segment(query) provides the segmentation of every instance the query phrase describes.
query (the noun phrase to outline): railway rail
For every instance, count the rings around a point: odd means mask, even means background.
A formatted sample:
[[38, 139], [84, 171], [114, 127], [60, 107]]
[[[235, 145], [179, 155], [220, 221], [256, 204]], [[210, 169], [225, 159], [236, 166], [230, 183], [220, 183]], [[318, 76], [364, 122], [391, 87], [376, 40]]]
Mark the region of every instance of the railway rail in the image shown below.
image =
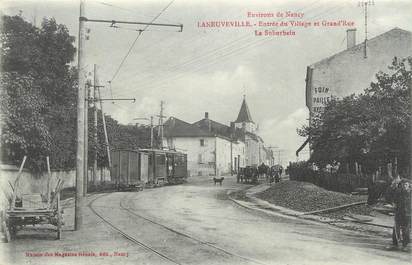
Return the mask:
[[147, 250], [152, 252], [156, 254], [162, 258], [175, 264], [181, 265], [182, 264], [178, 262], [164, 254], [160, 252], [146, 244], [138, 240], [117, 227], [111, 222], [96, 211], [93, 207], [93, 203], [98, 199], [106, 196], [109, 194], [104, 194], [106, 195], [100, 196], [95, 198], [91, 201], [87, 205], [90, 210], [104, 222], [121, 235], [133, 243], [142, 247]]
[[[129, 197], [127, 194], [120, 200], [119, 207], [121, 209], [132, 215], [136, 218], [139, 218], [152, 224], [158, 226], [171, 232], [177, 235], [199, 243], [203, 245], [218, 251], [224, 253], [229, 256], [238, 258], [247, 262], [248, 263], [266, 265], [265, 263], [249, 258], [240, 255], [232, 252], [223, 248], [197, 238], [185, 233], [176, 230], [169, 226], [160, 223], [154, 220], [137, 213], [132, 209], [125, 205], [125, 201], [127, 201]], [[160, 252], [152, 247], [138, 240], [121, 229], [117, 227], [109, 220], [97, 212], [93, 207], [93, 203], [98, 199], [108, 195], [108, 194], [95, 198], [88, 205], [91, 211], [114, 230], [130, 241], [142, 247], [147, 250], [154, 252], [162, 258], [171, 262], [174, 264], [182, 264], [170, 257], [165, 254]]]

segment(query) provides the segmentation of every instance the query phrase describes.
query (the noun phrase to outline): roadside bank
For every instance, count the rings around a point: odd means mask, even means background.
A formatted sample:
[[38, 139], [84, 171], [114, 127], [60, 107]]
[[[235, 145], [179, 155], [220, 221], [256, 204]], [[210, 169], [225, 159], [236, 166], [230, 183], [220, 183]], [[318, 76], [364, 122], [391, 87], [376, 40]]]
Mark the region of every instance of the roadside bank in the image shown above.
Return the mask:
[[390, 238], [394, 221], [392, 216], [385, 215], [378, 212], [366, 204], [367, 195], [352, 195], [329, 191], [309, 183], [286, 180], [272, 185], [266, 184], [262, 184], [240, 191], [230, 193], [229, 198], [236, 203], [242, 206], [250, 209], [259, 210], [269, 214], [280, 215], [314, 221], [342, 228]]

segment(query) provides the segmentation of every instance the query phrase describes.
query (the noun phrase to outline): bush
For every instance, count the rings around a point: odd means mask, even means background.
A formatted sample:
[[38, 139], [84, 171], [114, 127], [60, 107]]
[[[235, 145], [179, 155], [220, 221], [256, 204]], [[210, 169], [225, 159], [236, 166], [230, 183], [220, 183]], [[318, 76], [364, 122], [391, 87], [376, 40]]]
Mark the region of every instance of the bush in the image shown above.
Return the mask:
[[288, 168], [289, 175], [291, 180], [309, 182], [326, 189], [334, 191], [341, 192], [349, 193], [360, 187], [366, 187], [367, 183], [367, 177], [362, 175], [358, 175], [349, 173], [332, 173], [328, 171], [320, 170], [315, 170], [312, 168], [312, 164], [305, 161], [291, 163]]

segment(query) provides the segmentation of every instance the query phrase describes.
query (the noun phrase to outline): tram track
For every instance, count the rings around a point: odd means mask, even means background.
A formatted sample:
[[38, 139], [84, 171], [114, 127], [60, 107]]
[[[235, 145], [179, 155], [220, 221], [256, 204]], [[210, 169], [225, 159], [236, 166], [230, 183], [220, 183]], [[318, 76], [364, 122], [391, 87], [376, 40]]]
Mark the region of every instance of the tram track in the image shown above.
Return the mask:
[[124, 205], [124, 200], [120, 200], [120, 208], [128, 212], [134, 216], [142, 219], [167, 230], [180, 236], [187, 238], [214, 249], [224, 253], [230, 256], [235, 257], [254, 264], [266, 265], [265, 263], [249, 258], [239, 255], [223, 248], [202, 240], [194, 237], [185, 233], [176, 230], [168, 226], [155, 221], [139, 214]]
[[[120, 199], [119, 205], [120, 209], [135, 217], [167, 230], [178, 236], [194, 241], [209, 248], [211, 248], [224, 254], [228, 256], [237, 258], [246, 262], [250, 264], [255, 264], [266, 265], [265, 263], [249, 258], [242, 256], [208, 242], [202, 240], [180, 231], [178, 231], [171, 227], [158, 222], [135, 212], [134, 209], [129, 208], [124, 204], [129, 198], [128, 193]], [[118, 227], [112, 222], [101, 214], [97, 212], [96, 208], [100, 206], [92, 207], [95, 201], [104, 197], [108, 196], [110, 194], [106, 194], [95, 198], [88, 203], [88, 208], [98, 217], [105, 223], [111, 227], [115, 231], [131, 242], [142, 247], [147, 250], [154, 253], [159, 256], [163, 259], [168, 261], [174, 264], [182, 264], [169, 256], [157, 250], [151, 246], [137, 239], [125, 231]]]
[[147, 250], [154, 253], [159, 256], [163, 259], [173, 263], [174, 264], [182, 265], [182, 264], [178, 262], [164, 254], [160, 252], [148, 245], [138, 240], [129, 234], [125, 232], [116, 226], [106, 218], [104, 217], [100, 214], [93, 208], [93, 204], [96, 200], [109, 195], [110, 194], [106, 194], [95, 198], [88, 203], [88, 208], [105, 223], [111, 227], [111, 228], [130, 241], [135, 244], [138, 245]]

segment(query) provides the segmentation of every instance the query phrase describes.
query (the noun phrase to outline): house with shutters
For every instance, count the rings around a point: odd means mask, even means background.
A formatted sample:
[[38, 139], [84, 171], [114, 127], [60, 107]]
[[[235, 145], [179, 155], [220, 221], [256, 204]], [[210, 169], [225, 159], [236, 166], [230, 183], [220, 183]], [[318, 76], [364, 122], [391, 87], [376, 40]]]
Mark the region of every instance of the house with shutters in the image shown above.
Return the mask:
[[273, 164], [273, 156], [269, 150], [263, 146], [263, 139], [256, 134], [256, 126], [251, 117], [245, 98], [244, 98], [237, 118], [235, 122], [231, 122], [229, 126], [210, 119], [208, 112], [205, 112], [204, 118], [194, 123], [189, 123], [175, 117], [170, 117], [164, 124], [164, 130], [163, 145], [168, 148], [187, 153], [188, 165], [188, 169], [191, 175], [201, 175], [205, 176], [214, 175], [222, 175], [236, 173], [240, 167], [244, 167], [250, 165], [256, 166], [263, 162], [266, 164]]

